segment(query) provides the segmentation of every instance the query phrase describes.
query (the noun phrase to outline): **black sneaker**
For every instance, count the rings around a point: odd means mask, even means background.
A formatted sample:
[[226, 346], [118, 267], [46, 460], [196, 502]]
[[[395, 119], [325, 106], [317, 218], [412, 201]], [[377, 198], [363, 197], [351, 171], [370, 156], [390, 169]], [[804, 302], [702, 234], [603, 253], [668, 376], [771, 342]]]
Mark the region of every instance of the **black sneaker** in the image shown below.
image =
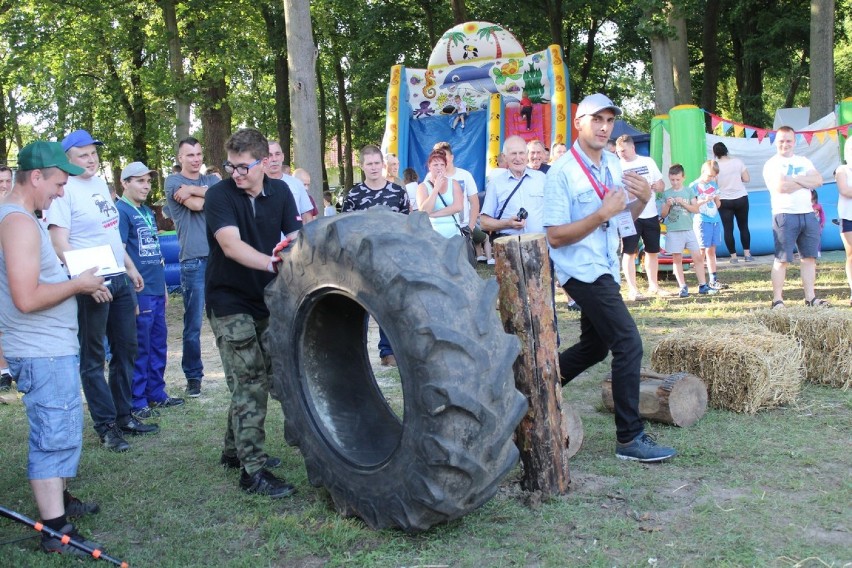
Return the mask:
[[[236, 469], [241, 468], [241, 462], [237, 456], [228, 456], [223, 453], [220, 458], [220, 464], [226, 468], [231, 469]], [[266, 468], [276, 468], [281, 466], [282, 462], [280, 458], [267, 456], [264, 466]]]
[[[168, 397], [164, 400], [153, 404], [154, 408], [163, 408], [176, 407], [181, 406], [185, 404], [185, 400], [182, 398], [178, 398]], [[200, 393], [200, 387], [199, 389], [199, 395]]]
[[[70, 544], [63, 544], [62, 539], [50, 536], [45, 533], [42, 537], [41, 542], [41, 547], [44, 552], [63, 554], [68, 554], [79, 557], [86, 558], [91, 557], [91, 554], [74, 547]], [[80, 534], [72, 524], [68, 523], [62, 527], [59, 532], [69, 537], [76, 542], [84, 545], [94, 550], [99, 550], [103, 547], [95, 542], [89, 540]]]
[[244, 469], [242, 469], [239, 484], [242, 490], [248, 493], [268, 496], [274, 498], [280, 498], [287, 497], [295, 493], [295, 487], [284, 480], [278, 478], [270, 472], [264, 469], [260, 470], [250, 477]]
[[194, 398], [200, 397], [201, 391], [201, 381], [198, 379], [187, 379], [186, 395], [189, 397]]
[[131, 412], [132, 416], [138, 420], [143, 420], [148, 419], [159, 416], [159, 411], [155, 410], [148, 406], [142, 408]]
[[65, 513], [68, 518], [76, 518], [91, 514], [95, 514], [99, 512], [100, 509], [98, 503], [90, 503], [84, 502], [66, 491], [67, 500], [65, 503]]
[[8, 373], [3, 373], [0, 377], [0, 392], [10, 391], [13, 379], [12, 375]]
[[118, 426], [122, 433], [133, 435], [147, 435], [159, 433], [159, 427], [155, 424], [146, 424], [131, 416], [131, 418], [124, 424]]
[[130, 449], [130, 447], [126, 440], [125, 440], [121, 431], [114, 423], [105, 432], [99, 435], [105, 448], [111, 451], [118, 452], [124, 452]]

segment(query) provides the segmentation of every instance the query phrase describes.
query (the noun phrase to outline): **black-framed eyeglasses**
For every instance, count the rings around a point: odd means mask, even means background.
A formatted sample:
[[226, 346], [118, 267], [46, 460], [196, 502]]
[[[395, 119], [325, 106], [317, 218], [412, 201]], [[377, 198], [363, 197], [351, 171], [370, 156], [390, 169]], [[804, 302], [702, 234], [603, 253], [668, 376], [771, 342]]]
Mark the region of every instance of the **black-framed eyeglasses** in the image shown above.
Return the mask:
[[263, 159], [258, 159], [250, 164], [246, 165], [242, 165], [236, 166], [228, 162], [224, 162], [222, 166], [225, 172], [229, 174], [237, 173], [241, 175], [247, 175], [250, 169], [260, 163]]

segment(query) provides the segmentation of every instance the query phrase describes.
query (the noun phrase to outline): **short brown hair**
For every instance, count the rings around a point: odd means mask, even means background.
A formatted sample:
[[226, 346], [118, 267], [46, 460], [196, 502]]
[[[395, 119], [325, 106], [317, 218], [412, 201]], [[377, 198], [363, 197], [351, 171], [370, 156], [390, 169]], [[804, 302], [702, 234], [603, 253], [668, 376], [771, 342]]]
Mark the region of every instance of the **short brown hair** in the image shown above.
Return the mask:
[[452, 149], [449, 143], [445, 141], [437, 142], [433, 147], [433, 151], [437, 150], [441, 150], [448, 154], [453, 155]]
[[247, 152], [255, 159], [262, 159], [269, 156], [269, 144], [267, 140], [259, 130], [252, 128], [243, 128], [231, 135], [225, 144], [225, 148], [226, 152], [232, 152], [236, 154]]

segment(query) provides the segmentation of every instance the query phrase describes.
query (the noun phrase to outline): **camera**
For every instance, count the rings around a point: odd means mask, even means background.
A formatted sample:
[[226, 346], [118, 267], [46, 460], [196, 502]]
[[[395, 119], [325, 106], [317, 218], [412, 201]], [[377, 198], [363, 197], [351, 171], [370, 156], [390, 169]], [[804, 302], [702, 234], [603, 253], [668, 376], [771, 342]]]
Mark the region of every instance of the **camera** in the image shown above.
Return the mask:
[[520, 221], [527, 219], [528, 215], [528, 211], [521, 207], [516, 215], [516, 218]]

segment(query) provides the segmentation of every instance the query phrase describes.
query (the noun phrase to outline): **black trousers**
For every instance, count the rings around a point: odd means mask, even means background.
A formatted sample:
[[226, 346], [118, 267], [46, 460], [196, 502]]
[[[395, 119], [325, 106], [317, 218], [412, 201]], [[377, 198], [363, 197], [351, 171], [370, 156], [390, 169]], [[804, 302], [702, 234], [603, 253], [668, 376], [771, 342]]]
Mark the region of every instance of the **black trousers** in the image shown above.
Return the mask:
[[579, 342], [561, 353], [559, 357], [560, 371], [563, 386], [593, 365], [604, 360], [608, 353], [612, 352], [612, 381], [617, 439], [621, 442], [630, 442], [643, 431], [643, 423], [639, 413], [639, 397], [640, 373], [643, 351], [642, 341], [635, 323], [620, 295], [620, 288], [611, 275], [605, 274], [592, 283], [586, 283], [572, 278], [562, 287], [582, 308], [580, 319], [581, 333]]
[[740, 232], [740, 236], [743, 249], [750, 250], [750, 233], [748, 225], [749, 205], [748, 195], [735, 199], [727, 199], [721, 200], [719, 211], [723, 227], [724, 240], [729, 253], [734, 254], [736, 251], [734, 233], [734, 218]]

